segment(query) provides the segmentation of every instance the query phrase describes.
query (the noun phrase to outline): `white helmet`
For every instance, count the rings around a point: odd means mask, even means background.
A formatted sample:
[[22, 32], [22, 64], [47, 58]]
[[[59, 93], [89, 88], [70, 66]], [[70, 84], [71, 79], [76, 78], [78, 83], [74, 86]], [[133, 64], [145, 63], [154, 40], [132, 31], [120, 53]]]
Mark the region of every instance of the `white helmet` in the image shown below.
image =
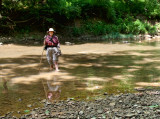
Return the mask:
[[54, 29], [53, 28], [49, 28], [49, 31], [53, 31], [54, 33]]

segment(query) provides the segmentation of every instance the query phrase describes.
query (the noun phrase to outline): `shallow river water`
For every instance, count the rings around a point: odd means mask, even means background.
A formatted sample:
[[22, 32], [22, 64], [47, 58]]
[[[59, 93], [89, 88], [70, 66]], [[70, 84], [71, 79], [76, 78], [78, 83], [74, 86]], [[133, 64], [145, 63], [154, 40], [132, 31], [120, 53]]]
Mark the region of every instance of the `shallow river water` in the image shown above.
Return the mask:
[[[41, 47], [16, 46], [12, 45], [0, 46], [1, 53], [5, 53], [1, 55], [0, 64], [1, 68], [0, 91], [0, 115], [6, 114], [7, 112], [14, 111], [14, 114], [17, 115], [24, 114], [25, 110], [29, 110], [33, 108], [42, 106], [41, 101], [50, 95], [52, 101], [57, 100], [65, 100], [71, 98], [75, 100], [93, 100], [98, 98], [102, 98], [104, 93], [111, 94], [128, 93], [132, 93], [136, 92], [135, 88], [156, 88], [160, 87], [160, 47], [159, 43], [145, 43], [141, 44], [88, 44], [72, 46], [62, 46], [62, 50], [63, 54], [60, 58], [59, 62], [60, 66], [60, 72], [49, 71], [48, 64], [44, 54], [43, 57], [42, 63], [39, 68], [39, 63], [41, 55]], [[8, 51], [11, 54], [7, 55]]]

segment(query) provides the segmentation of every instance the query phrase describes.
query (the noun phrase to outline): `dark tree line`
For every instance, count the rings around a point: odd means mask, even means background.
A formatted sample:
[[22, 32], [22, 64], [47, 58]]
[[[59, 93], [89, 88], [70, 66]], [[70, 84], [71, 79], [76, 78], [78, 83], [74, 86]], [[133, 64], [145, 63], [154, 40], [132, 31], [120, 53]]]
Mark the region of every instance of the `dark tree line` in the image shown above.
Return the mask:
[[[32, 29], [36, 29], [41, 31], [45, 31], [49, 27], [51, 26], [59, 28], [59, 29], [70, 28], [73, 35], [80, 35], [85, 33], [99, 35], [109, 33], [109, 29], [113, 29], [112, 33], [113, 32], [127, 33], [134, 33], [132, 34], [149, 32], [152, 34], [156, 34], [156, 28], [146, 21], [151, 20], [160, 21], [160, 0], [0, 0], [0, 9], [2, 18], [0, 18], [0, 30], [1, 34], [4, 33], [11, 33], [17, 31], [29, 32]], [[74, 23], [77, 19], [81, 21], [81, 27], [74, 26]], [[99, 33], [95, 34], [98, 31], [94, 31], [94, 30], [98, 28]], [[136, 27], [133, 30], [132, 27]], [[136, 18], [139, 16], [141, 18]], [[93, 29], [92, 31], [89, 27]]]

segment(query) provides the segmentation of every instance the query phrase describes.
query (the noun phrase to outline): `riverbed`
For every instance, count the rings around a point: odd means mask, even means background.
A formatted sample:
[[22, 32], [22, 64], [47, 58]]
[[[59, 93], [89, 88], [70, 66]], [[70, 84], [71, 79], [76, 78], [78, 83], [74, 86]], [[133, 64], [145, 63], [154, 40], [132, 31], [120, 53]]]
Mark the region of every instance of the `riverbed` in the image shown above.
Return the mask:
[[41, 55], [43, 51], [43, 46], [26, 46], [10, 44], [0, 46], [0, 71], [1, 75], [0, 84], [0, 115], [3, 115], [9, 112], [13, 111], [13, 114], [17, 116], [18, 115], [25, 114], [25, 110], [30, 110], [37, 107], [42, 107], [43, 103], [39, 103], [47, 97], [49, 92], [53, 94], [51, 98], [52, 101], [59, 100], [65, 100], [69, 99], [90, 101], [96, 99], [103, 98], [105, 93], [110, 95], [111, 94], [117, 94], [136, 93], [136, 89], [141, 89], [148, 88], [146, 89], [159, 88], [160, 86], [160, 43], [137, 43], [133, 44], [127, 43], [116, 43], [112, 44], [106, 43], [84, 43], [86, 44], [65, 45], [61, 45], [62, 54], [59, 58], [59, 62], [60, 72], [50, 71], [45, 55], [45, 50], [42, 57], [42, 63], [40, 64]]

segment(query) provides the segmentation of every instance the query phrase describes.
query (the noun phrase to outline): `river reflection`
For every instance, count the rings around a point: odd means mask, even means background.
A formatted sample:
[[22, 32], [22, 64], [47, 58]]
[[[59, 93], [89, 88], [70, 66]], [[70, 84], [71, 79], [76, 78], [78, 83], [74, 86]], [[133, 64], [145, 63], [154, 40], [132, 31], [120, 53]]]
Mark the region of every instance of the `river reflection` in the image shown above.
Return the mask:
[[60, 97], [61, 92], [60, 83], [58, 80], [58, 76], [55, 75], [53, 78], [54, 79], [48, 80], [47, 81], [48, 91], [47, 96], [50, 101], [55, 101], [59, 99]]
[[8, 92], [7, 80], [6, 79], [2, 79], [3, 84], [3, 88], [2, 93], [8, 93]]

